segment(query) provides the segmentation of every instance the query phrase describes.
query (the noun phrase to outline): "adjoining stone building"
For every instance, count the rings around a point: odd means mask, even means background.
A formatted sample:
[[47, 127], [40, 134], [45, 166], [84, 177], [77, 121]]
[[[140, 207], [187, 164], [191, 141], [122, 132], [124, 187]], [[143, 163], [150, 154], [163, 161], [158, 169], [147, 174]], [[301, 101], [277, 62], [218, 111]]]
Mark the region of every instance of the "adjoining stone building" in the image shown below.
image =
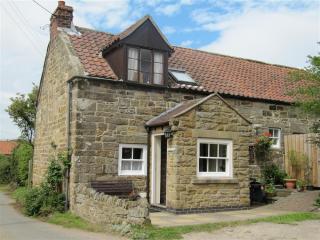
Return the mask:
[[[249, 177], [259, 176], [260, 166], [249, 155], [249, 146], [254, 143], [256, 135], [266, 131], [270, 132], [274, 141], [273, 160], [281, 166], [283, 162], [283, 135], [291, 133], [307, 133], [315, 119], [300, 113], [293, 105], [293, 98], [285, 94], [291, 86], [287, 79], [289, 72], [296, 69], [287, 67], [178, 47], [172, 47], [150, 16], [146, 16], [121, 33], [116, 35], [74, 26], [72, 22], [73, 9], [61, 1], [50, 21], [51, 34], [43, 71], [38, 98], [33, 169], [33, 182], [36, 186], [42, 181], [51, 156], [56, 151], [69, 151], [71, 162], [70, 177], [67, 183], [70, 209], [80, 215], [89, 216], [88, 211], [82, 211], [81, 206], [94, 206], [94, 201], [115, 203], [111, 206], [123, 206], [123, 219], [139, 218], [127, 210], [128, 204], [107, 198], [90, 191], [91, 181], [132, 180], [135, 191], [154, 205], [162, 205], [173, 212], [208, 211], [223, 208], [243, 208], [249, 206]], [[147, 214], [141, 210], [145, 204], [134, 205], [142, 218]], [[104, 217], [100, 222], [107, 221]]]

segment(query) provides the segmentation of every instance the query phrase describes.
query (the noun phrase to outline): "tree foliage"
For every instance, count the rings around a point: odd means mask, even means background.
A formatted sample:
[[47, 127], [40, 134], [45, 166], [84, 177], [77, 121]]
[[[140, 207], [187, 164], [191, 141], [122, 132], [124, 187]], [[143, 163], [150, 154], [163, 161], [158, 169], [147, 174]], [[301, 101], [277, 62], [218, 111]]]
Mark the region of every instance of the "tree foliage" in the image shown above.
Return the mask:
[[33, 155], [33, 148], [29, 143], [25, 141], [21, 141], [17, 147], [14, 150], [11, 157], [11, 181], [17, 182], [16, 183], [20, 186], [26, 186], [27, 184], [29, 169], [29, 161], [32, 159]]
[[320, 55], [316, 56], [310, 56], [308, 57], [310, 65], [304, 69], [306, 70], [298, 70], [291, 73], [291, 77], [293, 81], [297, 83], [297, 88], [292, 91], [291, 93], [295, 98], [298, 105], [308, 112], [320, 116]]
[[13, 121], [20, 129], [21, 133], [21, 137], [27, 141], [32, 144], [32, 140], [34, 135], [35, 122], [36, 114], [36, 102], [38, 90], [38, 86], [34, 85], [32, 91], [26, 95], [18, 93], [16, 97], [11, 98], [11, 103], [6, 110]]
[[[320, 118], [320, 55], [315, 56], [308, 56], [309, 62], [309, 66], [302, 70], [298, 70], [291, 73], [291, 78], [296, 84], [297, 82], [297, 87], [293, 90], [292, 90], [290, 94], [295, 97], [296, 102], [298, 106], [308, 113], [310, 113]], [[316, 132], [316, 136], [313, 140], [316, 144], [320, 145], [320, 120], [316, 121], [311, 129], [315, 134]]]

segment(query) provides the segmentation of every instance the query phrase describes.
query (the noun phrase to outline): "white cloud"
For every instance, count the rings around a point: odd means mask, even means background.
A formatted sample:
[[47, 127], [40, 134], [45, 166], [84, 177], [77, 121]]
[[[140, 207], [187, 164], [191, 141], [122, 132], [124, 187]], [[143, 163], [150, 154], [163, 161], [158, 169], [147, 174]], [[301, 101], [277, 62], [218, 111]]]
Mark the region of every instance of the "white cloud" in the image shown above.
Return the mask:
[[180, 44], [180, 46], [185, 47], [190, 47], [192, 45], [193, 41], [191, 40], [184, 40], [186, 41], [182, 41]]
[[298, 67], [306, 66], [306, 56], [310, 54], [317, 54], [319, 50], [317, 43], [320, 39], [320, 28], [319, 9], [315, 8], [309, 8], [302, 10], [283, 8], [274, 9], [252, 8], [241, 13], [224, 20], [215, 22], [205, 21], [201, 28], [211, 31], [221, 30], [219, 39], [202, 47], [203, 50], [264, 61], [272, 63]]
[[182, 6], [178, 3], [174, 4], [172, 4], [159, 6], [158, 11], [158, 12], [168, 16], [170, 16], [179, 11], [181, 7]]
[[162, 28], [162, 32], [165, 34], [171, 34], [176, 32], [176, 29], [174, 27], [170, 26], [165, 26]]

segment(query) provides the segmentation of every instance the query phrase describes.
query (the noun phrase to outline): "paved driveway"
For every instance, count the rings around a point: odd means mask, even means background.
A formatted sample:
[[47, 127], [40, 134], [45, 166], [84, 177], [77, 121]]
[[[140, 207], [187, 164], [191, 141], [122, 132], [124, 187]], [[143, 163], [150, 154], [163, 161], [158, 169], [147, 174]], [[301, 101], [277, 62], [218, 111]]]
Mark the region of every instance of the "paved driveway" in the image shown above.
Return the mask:
[[4, 193], [0, 192], [0, 240], [118, 240], [122, 238], [116, 236], [99, 233], [92, 233], [79, 230], [75, 229], [67, 229], [60, 226], [50, 224], [46, 223], [24, 216], [15, 210], [12, 206], [13, 201], [7, 196]]

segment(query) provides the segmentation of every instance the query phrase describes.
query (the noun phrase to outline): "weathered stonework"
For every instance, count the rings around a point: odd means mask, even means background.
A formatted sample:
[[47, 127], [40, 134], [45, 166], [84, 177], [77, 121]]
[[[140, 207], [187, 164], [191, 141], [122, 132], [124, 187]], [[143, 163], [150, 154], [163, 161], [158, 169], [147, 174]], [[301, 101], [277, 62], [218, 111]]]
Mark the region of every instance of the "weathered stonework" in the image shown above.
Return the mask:
[[146, 199], [142, 198], [135, 201], [124, 199], [120, 199], [115, 196], [111, 196], [96, 192], [94, 189], [90, 188], [80, 184], [75, 187], [76, 198], [74, 203], [71, 209], [74, 213], [83, 218], [93, 223], [99, 224], [105, 226], [122, 225], [133, 224], [140, 225], [145, 224], [150, 222], [149, 213], [149, 205]]
[[[61, 32], [56, 38], [49, 43], [45, 64], [38, 97], [35, 132], [33, 167], [33, 184], [38, 185], [41, 183], [45, 175], [50, 157], [57, 151], [67, 151], [67, 104], [68, 100], [67, 80], [76, 75], [82, 75], [84, 72], [78, 59], [74, 54], [67, 35]], [[55, 144], [56, 149], [53, 148]]]
[[[168, 142], [168, 148], [173, 150], [168, 151], [167, 174], [167, 199], [166, 204], [167, 208], [176, 210], [187, 209], [195, 209], [245, 207], [249, 206], [249, 174], [248, 167], [249, 163], [248, 152], [248, 148], [252, 141], [252, 131], [251, 124], [245, 120], [219, 98], [215, 96], [186, 113], [178, 117], [171, 119], [170, 124], [174, 132], [172, 137]], [[218, 178], [209, 178], [197, 177], [197, 138], [224, 139], [232, 140], [233, 144], [233, 177], [225, 179]]]
[[[298, 108], [292, 105], [278, 104], [259, 101], [243, 100], [227, 98], [228, 103], [236, 109], [249, 120], [252, 122], [255, 128], [256, 136], [264, 132], [268, 132], [268, 128], [281, 128], [281, 145], [280, 149], [271, 149], [269, 160], [277, 164], [280, 168], [284, 169], [284, 135], [291, 134], [309, 133], [312, 125], [316, 120], [316, 118], [303, 112]], [[261, 180], [261, 168], [268, 163], [255, 159], [254, 163], [250, 164], [250, 176]]]

